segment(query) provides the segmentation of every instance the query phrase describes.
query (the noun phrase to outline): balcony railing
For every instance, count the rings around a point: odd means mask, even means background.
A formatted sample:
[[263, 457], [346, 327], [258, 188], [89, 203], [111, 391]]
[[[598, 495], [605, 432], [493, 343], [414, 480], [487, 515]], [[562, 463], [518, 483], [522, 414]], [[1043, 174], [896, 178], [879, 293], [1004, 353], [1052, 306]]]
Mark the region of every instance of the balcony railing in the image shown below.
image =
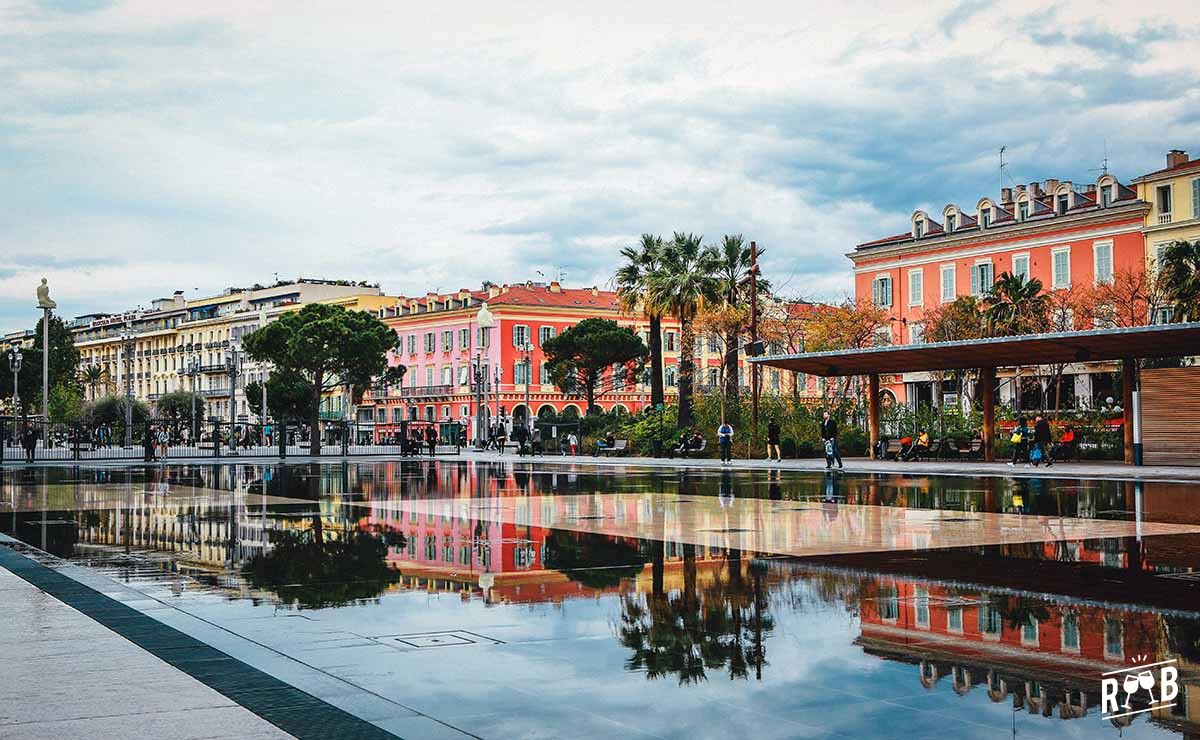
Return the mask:
[[1158, 224], [1168, 224], [1172, 223], [1172, 213], [1160, 213], [1158, 216]]
[[452, 385], [433, 385], [429, 386], [417, 386], [403, 387], [399, 389], [399, 396], [405, 398], [445, 396], [456, 393], [458, 386]]
[[230, 391], [228, 387], [224, 387], [222, 388], [217, 388], [201, 389], [197, 391], [197, 394], [206, 398], [230, 396]]

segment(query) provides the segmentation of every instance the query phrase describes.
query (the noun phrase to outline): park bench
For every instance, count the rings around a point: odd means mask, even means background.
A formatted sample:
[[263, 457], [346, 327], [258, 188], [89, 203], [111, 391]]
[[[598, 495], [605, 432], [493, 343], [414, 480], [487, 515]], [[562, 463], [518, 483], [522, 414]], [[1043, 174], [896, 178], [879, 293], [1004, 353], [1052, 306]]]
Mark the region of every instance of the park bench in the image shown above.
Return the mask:
[[607, 447], [601, 446], [599, 442], [597, 444], [597, 454], [622, 454], [626, 451], [628, 444], [628, 439], [615, 439], [613, 447]]
[[677, 447], [673, 449], [672, 454], [678, 454], [680, 457], [685, 458], [690, 454], [704, 453], [707, 445], [707, 439], [702, 439], [699, 447]]
[[956, 446], [956, 450], [960, 458], [964, 458], [969, 460], [982, 458], [983, 446], [982, 440], [978, 439], [973, 439], [968, 443], [964, 444], [959, 442]]
[[901, 451], [903, 450], [903, 444], [898, 440], [892, 439], [887, 441], [886, 445], [883, 451], [882, 458], [885, 460], [899, 460]]

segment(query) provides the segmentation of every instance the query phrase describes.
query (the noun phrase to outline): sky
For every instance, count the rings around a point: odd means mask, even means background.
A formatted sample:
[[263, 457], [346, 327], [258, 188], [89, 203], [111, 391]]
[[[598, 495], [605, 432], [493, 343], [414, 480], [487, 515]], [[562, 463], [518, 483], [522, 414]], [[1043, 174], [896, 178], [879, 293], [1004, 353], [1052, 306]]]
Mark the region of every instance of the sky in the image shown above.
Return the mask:
[[736, 232], [764, 247], [764, 272], [787, 297], [834, 300], [851, 291], [849, 252], [856, 243], [906, 230], [913, 209], [972, 204], [1000, 189], [999, 148], [1004, 145], [1013, 183], [1055, 178], [1093, 183], [1107, 153], [1110, 170], [1124, 181], [1164, 166], [1166, 150], [1181, 147], [1200, 157], [1200, 17], [1187, 0], [1063, 3], [967, 0], [944, 2], [477, 2], [324, 1], [0, 0], [0, 330], [30, 327], [37, 318], [35, 285], [46, 276], [63, 315], [126, 310], [181, 289], [190, 297], [298, 276], [378, 281], [387, 293], [414, 295], [498, 283], [561, 278], [568, 285], [605, 287], [619, 261], [618, 250], [645, 233], [695, 232], [712, 241]]

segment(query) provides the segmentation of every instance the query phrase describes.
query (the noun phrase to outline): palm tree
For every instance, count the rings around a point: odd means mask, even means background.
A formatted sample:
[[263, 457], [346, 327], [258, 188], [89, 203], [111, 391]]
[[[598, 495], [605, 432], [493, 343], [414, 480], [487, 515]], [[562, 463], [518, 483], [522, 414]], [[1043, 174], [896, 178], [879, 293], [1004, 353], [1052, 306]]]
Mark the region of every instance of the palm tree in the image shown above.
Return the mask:
[[621, 253], [626, 262], [616, 271], [613, 280], [621, 307], [626, 313], [645, 312], [649, 322], [649, 332], [651, 403], [656, 406], [664, 402], [662, 345], [661, 326], [662, 312], [654, 309], [647, 304], [646, 298], [649, 288], [649, 277], [658, 270], [663, 243], [662, 237], [643, 233], [639, 245], [622, 248]]
[[678, 407], [678, 423], [681, 428], [688, 428], [692, 422], [692, 397], [693, 393], [695, 342], [693, 321], [697, 313], [707, 302], [718, 300], [719, 284], [715, 275], [718, 269], [719, 257], [714, 249], [702, 246], [702, 236], [689, 233], [674, 232], [672, 241], [664, 246], [660, 259], [660, 268], [650, 275], [646, 302], [652, 309], [674, 317], [680, 322], [680, 343]]
[[1169, 244], [1164, 251], [1160, 268], [1160, 277], [1167, 302], [1172, 308], [1172, 321], [1181, 322], [1200, 319], [1200, 240], [1189, 242], [1180, 240]]
[[89, 389], [91, 400], [95, 400], [97, 387], [108, 384], [108, 373], [102, 366], [96, 365], [90, 365], [81, 370], [81, 379], [84, 385]]
[[[735, 308], [742, 306], [748, 299], [748, 280], [751, 268], [751, 250], [741, 234], [723, 236], [721, 242], [713, 248], [719, 259], [716, 275], [719, 282], [719, 293], [727, 304]], [[738, 331], [729, 331], [723, 339], [725, 354], [722, 361], [724, 382], [724, 393], [732, 408], [737, 408], [738, 385], [738, 356], [735, 350], [738, 346]], [[767, 281], [757, 278], [757, 295], [766, 296], [770, 286]]]
[[1004, 272], [995, 282], [984, 297], [985, 322], [988, 336], [1005, 336], [1036, 333], [1045, 327], [1050, 304], [1049, 297], [1042, 292], [1042, 282], [1036, 278], [1026, 281], [1024, 277]]

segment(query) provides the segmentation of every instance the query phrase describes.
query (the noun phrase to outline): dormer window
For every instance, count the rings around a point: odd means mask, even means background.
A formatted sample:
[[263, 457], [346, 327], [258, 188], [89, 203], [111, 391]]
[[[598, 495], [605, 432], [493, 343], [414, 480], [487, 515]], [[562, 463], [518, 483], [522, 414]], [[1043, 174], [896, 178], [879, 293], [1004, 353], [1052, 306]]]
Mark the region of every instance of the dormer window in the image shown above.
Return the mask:
[[1069, 195], [1064, 193], [1058, 195], [1056, 199], [1056, 211], [1057, 215], [1065, 215], [1069, 207]]
[[1107, 208], [1112, 203], [1113, 197], [1113, 185], [1105, 185], [1100, 188], [1100, 199], [1102, 207]]
[[946, 215], [946, 232], [951, 233], [955, 231], [957, 217], [955, 213], [950, 213]]
[[919, 219], [914, 222], [914, 234], [915, 238], [920, 238], [924, 236], [924, 221]]
[[1020, 221], [1024, 221], [1028, 218], [1030, 206], [1029, 201], [1025, 200], [1018, 203], [1018, 218]]
[[982, 227], [986, 228], [991, 225], [992, 213], [990, 208], [982, 208], [980, 211], [980, 222]]

